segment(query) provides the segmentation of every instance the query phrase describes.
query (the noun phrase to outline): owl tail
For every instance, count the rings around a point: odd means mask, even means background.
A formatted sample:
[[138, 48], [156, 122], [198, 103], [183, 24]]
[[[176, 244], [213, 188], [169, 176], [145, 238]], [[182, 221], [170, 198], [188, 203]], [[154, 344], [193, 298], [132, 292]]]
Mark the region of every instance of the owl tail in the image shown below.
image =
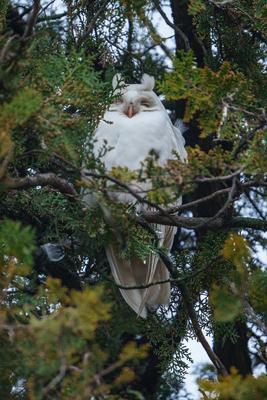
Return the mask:
[[[155, 282], [169, 279], [169, 272], [163, 263], [155, 253], [151, 253], [146, 261], [144, 262], [137, 257], [132, 257], [130, 261], [120, 257], [118, 251], [115, 246], [110, 245], [106, 247], [106, 253], [115, 282], [119, 285], [126, 286], [131, 286], [146, 285]], [[159, 305], [167, 305], [170, 297], [170, 283], [169, 282], [161, 284], [154, 285], [144, 289], [119, 289], [124, 299], [127, 303], [137, 314], [143, 318], [146, 318], [147, 314], [147, 308], [154, 308]], [[156, 225], [152, 227], [161, 233], [160, 245], [169, 250], [171, 248], [176, 228], [167, 226]]]

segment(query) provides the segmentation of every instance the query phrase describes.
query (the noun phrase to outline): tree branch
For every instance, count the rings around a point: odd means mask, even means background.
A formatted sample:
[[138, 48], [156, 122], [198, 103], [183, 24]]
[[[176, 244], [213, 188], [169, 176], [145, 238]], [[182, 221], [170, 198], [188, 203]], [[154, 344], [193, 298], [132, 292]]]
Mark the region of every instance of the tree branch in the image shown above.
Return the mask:
[[67, 12], [63, 12], [59, 14], [52, 14], [47, 16], [39, 17], [37, 21], [37, 23], [44, 22], [46, 22], [60, 19], [66, 16], [67, 16], [68, 12], [66, 11]]
[[254, 310], [251, 306], [247, 300], [245, 300], [244, 303], [244, 309], [247, 316], [251, 323], [252, 323], [257, 326], [257, 328], [263, 332], [265, 336], [266, 334], [267, 336], [267, 327], [264, 323], [257, 315]]
[[31, 13], [28, 19], [28, 21], [24, 32], [23, 37], [24, 40], [28, 38], [32, 33], [34, 27], [37, 21], [38, 14], [40, 9], [40, 0], [34, 0], [33, 4], [33, 8]]
[[[181, 227], [194, 230], [198, 229], [199, 226], [203, 224], [211, 229], [230, 228], [243, 228], [267, 231], [267, 221], [255, 218], [239, 217], [235, 217], [229, 220], [220, 217], [213, 221], [212, 218], [204, 217], [192, 217], [176, 216], [172, 216], [173, 221], [171, 225], [174, 226]], [[155, 212], [148, 211], [146, 212], [142, 212], [141, 217], [150, 223], [154, 223], [164, 225], [170, 225], [170, 220], [163, 215], [159, 215], [159, 214]]]
[[[196, 313], [190, 299], [190, 295], [185, 285], [182, 281], [176, 281], [176, 284], [181, 293], [182, 297], [190, 319], [195, 333], [199, 341], [202, 345], [211, 361], [216, 368], [219, 375], [225, 376], [229, 375], [225, 367], [214, 351], [212, 349], [206, 339], [199, 325]], [[161, 251], [160, 256], [166, 267], [169, 271], [172, 277], [175, 278], [176, 276], [176, 272], [173, 264], [170, 258], [166, 254]]]
[[109, 2], [109, 0], [104, 0], [102, 4], [97, 11], [90, 22], [85, 29], [84, 32], [80, 37], [77, 42], [77, 46], [80, 47], [86, 37], [91, 33], [94, 28], [95, 24], [103, 11], [104, 11]]
[[156, 9], [159, 13], [167, 25], [174, 29], [178, 36], [179, 35], [183, 41], [185, 46], [185, 50], [188, 51], [190, 50], [190, 45], [189, 40], [185, 34], [178, 26], [171, 22], [166, 14], [163, 9], [162, 9], [158, 0], [154, 0], [153, 3]]
[[226, 201], [222, 207], [218, 211], [215, 215], [208, 219], [209, 220], [205, 223], [200, 224], [196, 229], [198, 229], [203, 228], [206, 224], [211, 223], [220, 217], [224, 215], [224, 214], [227, 210], [229, 206], [231, 206], [234, 200], [234, 197], [236, 193], [237, 187], [237, 180], [236, 176], [233, 180], [232, 184], [231, 189], [228, 194], [228, 197]]
[[63, 194], [73, 199], [78, 196], [78, 194], [71, 184], [66, 180], [59, 177], [53, 173], [45, 173], [43, 174], [38, 174], [33, 176], [29, 176], [22, 178], [10, 178], [8, 177], [3, 180], [2, 183], [5, 189], [9, 191], [12, 190], [19, 190], [26, 189], [39, 186], [49, 186], [57, 190]]
[[164, 280], [153, 282], [147, 284], [133, 285], [135, 286], [129, 285], [125, 286], [117, 284], [115, 284], [118, 288], [126, 290], [137, 289], [144, 289], [153, 286], [166, 283], [174, 283], [181, 282], [189, 280], [203, 272], [204, 269], [203, 268], [198, 270], [193, 273], [191, 273], [187, 276], [180, 278], [175, 278], [177, 279], [172, 278]]

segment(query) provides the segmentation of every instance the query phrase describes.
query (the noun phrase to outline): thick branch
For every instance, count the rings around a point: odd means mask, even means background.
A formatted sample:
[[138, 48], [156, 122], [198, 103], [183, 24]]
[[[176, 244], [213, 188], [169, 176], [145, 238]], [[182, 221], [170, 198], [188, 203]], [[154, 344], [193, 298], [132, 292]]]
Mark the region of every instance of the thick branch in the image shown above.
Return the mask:
[[[230, 228], [244, 228], [267, 231], [267, 221], [255, 218], [237, 217], [227, 220], [221, 217], [212, 218], [202, 217], [187, 217], [174, 215], [170, 215], [167, 210], [163, 209], [159, 206], [146, 200], [127, 185], [114, 178], [108, 176], [90, 172], [91, 173], [81, 174], [88, 179], [88, 175], [98, 179], [107, 179], [116, 184], [118, 184], [135, 197], [139, 202], [144, 203], [157, 210], [157, 212], [149, 211], [142, 212], [140, 219], [138, 216], [137, 220], [145, 220], [146, 222], [181, 227], [195, 230], [204, 225], [211, 229]], [[73, 199], [78, 197], [78, 194], [71, 184], [71, 183], [64, 179], [59, 177], [53, 173], [46, 173], [22, 178], [6, 178], [1, 182], [7, 191], [14, 190], [21, 190], [39, 186], [49, 186], [57, 190], [63, 194]], [[258, 182], [259, 186], [263, 184], [263, 182]]]
[[43, 22], [47, 22], [60, 19], [66, 16], [67, 16], [68, 12], [63, 12], [59, 14], [53, 14], [46, 16], [39, 17], [37, 21], [38, 23]]
[[198, 229], [198, 227], [205, 224], [205, 226], [211, 229], [230, 228], [246, 228], [267, 231], [267, 222], [260, 219], [254, 218], [239, 217], [235, 217], [230, 220], [226, 220], [220, 217], [213, 221], [212, 218], [202, 217], [192, 217], [176, 216], [172, 216], [172, 224], [166, 216], [153, 212], [148, 211], [142, 213], [142, 218], [146, 220], [147, 222], [165, 225], [171, 225], [184, 228], [191, 229]]
[[11, 190], [19, 190], [26, 189], [39, 186], [49, 186], [57, 190], [63, 194], [68, 196], [74, 198], [78, 196], [77, 192], [69, 182], [59, 177], [53, 173], [45, 173], [43, 174], [38, 174], [33, 176], [29, 176], [22, 178], [5, 178], [2, 183], [6, 190], [10, 191]]
[[40, 9], [40, 0], [34, 0], [33, 4], [33, 8], [28, 20], [25, 31], [24, 30], [23, 39], [24, 39], [28, 38], [32, 33], [34, 27], [37, 21], [38, 14]]

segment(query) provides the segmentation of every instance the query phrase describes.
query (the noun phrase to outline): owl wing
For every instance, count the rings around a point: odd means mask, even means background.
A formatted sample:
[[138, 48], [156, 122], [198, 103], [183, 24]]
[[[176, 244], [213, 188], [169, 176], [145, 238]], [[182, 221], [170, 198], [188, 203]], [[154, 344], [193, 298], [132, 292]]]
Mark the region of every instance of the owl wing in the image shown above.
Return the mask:
[[[168, 159], [173, 158], [173, 150], [177, 151], [182, 161], [186, 160], [187, 154], [184, 148], [184, 143], [183, 138], [179, 129], [173, 126], [165, 109], [163, 108], [159, 125], [156, 116], [151, 116], [149, 120], [145, 118], [142, 123], [135, 131], [135, 135], [129, 135], [129, 130], [127, 126], [120, 130], [118, 126], [112, 126], [116, 129], [108, 129], [106, 122], [102, 121], [96, 131], [95, 137], [98, 141], [95, 147], [95, 152], [99, 151], [104, 139], [108, 141], [108, 144], [115, 148], [111, 152], [104, 157], [106, 166], [109, 169], [117, 163], [125, 163], [130, 169], [136, 165], [136, 159], [143, 158], [147, 153], [151, 144], [155, 145], [155, 149], [159, 150], [160, 158], [160, 162], [163, 166]], [[150, 284], [156, 281], [169, 280], [169, 272], [156, 253], [151, 253], [145, 263], [136, 256], [132, 256], [130, 260], [122, 259], [115, 245], [107, 245], [106, 252], [113, 276], [117, 284], [124, 286], [138, 286]], [[167, 283], [154, 285], [144, 289], [138, 288], [128, 290], [120, 289], [122, 295], [124, 299], [135, 312], [142, 317], [146, 319], [147, 307], [152, 308], [161, 304], [167, 304], [170, 297], [170, 282], [165, 282]], [[154, 230], [161, 231], [160, 245], [170, 250], [176, 230], [176, 228], [172, 227], [157, 225], [153, 225]], [[113, 115], [105, 115], [105, 119], [114, 118], [114, 123], [119, 116]], [[127, 141], [125, 141], [125, 134], [127, 134]], [[146, 135], [142, 134], [145, 130]]]
[[186, 162], [187, 160], [187, 152], [185, 148], [185, 140], [179, 128], [178, 128], [173, 125], [172, 124], [172, 128], [175, 140], [176, 141], [177, 151], [179, 155], [182, 162]]

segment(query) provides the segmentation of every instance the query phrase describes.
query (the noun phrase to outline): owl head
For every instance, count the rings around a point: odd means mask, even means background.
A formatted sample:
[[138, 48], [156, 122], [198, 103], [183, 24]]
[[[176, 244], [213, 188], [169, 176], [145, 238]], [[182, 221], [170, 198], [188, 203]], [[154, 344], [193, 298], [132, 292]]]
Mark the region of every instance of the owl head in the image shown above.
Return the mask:
[[117, 74], [113, 77], [112, 84], [114, 92], [118, 96], [115, 102], [110, 107], [109, 111], [115, 111], [125, 115], [129, 118], [133, 118], [142, 112], [148, 112], [157, 111], [161, 109], [161, 105], [160, 101], [156, 95], [153, 91], [155, 84], [154, 77], [150, 76], [146, 74], [143, 75], [140, 84], [125, 84], [122, 79], [120, 74]]

